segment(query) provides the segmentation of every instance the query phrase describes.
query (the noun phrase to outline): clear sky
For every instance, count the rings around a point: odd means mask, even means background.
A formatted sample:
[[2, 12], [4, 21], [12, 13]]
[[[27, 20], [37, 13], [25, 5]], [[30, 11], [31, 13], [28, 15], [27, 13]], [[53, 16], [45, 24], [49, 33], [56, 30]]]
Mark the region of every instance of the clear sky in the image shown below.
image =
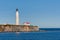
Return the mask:
[[7, 23], [11, 24], [15, 24], [15, 12], [17, 7], [19, 9], [20, 19], [20, 24], [23, 24], [25, 22], [29, 22], [33, 25], [36, 25], [42, 28], [60, 28], [60, 0], [0, 0], [0, 24], [4, 24]]

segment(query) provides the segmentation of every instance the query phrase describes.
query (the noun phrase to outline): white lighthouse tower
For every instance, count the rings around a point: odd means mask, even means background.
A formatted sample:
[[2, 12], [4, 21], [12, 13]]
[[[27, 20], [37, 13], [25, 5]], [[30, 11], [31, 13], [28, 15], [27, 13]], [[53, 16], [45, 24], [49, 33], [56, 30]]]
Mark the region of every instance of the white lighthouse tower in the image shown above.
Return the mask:
[[19, 25], [19, 13], [17, 8], [16, 11], [16, 25]]

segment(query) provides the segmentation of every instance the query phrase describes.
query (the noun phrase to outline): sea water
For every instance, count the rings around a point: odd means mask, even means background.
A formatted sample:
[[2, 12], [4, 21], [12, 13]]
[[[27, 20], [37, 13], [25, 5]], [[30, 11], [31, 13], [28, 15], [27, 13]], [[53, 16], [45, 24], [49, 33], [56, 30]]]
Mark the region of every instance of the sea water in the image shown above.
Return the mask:
[[22, 32], [18, 33], [14, 32], [1, 32], [0, 35], [0, 40], [60, 40], [60, 28], [40, 28], [40, 30], [44, 30], [46, 31], [36, 32]]

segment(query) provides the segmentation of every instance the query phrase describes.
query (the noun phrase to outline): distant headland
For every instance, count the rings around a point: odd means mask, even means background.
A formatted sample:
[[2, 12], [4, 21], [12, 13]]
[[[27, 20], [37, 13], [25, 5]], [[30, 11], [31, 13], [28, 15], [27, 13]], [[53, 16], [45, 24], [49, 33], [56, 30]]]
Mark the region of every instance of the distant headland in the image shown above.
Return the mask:
[[31, 24], [28, 22], [26, 22], [22, 25], [19, 24], [19, 12], [17, 8], [16, 11], [16, 24], [0, 24], [0, 32], [32, 32], [39, 31], [39, 30], [38, 26], [29, 25]]

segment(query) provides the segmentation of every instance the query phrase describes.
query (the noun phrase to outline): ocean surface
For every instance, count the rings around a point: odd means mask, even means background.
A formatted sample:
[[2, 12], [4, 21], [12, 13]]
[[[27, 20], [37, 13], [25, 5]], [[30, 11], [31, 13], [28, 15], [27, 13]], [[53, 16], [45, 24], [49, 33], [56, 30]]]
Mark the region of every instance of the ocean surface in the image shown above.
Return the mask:
[[1, 32], [0, 35], [0, 40], [60, 40], [60, 28], [40, 28], [40, 30], [44, 30], [45, 31], [37, 32], [22, 32], [18, 33], [14, 32]]

